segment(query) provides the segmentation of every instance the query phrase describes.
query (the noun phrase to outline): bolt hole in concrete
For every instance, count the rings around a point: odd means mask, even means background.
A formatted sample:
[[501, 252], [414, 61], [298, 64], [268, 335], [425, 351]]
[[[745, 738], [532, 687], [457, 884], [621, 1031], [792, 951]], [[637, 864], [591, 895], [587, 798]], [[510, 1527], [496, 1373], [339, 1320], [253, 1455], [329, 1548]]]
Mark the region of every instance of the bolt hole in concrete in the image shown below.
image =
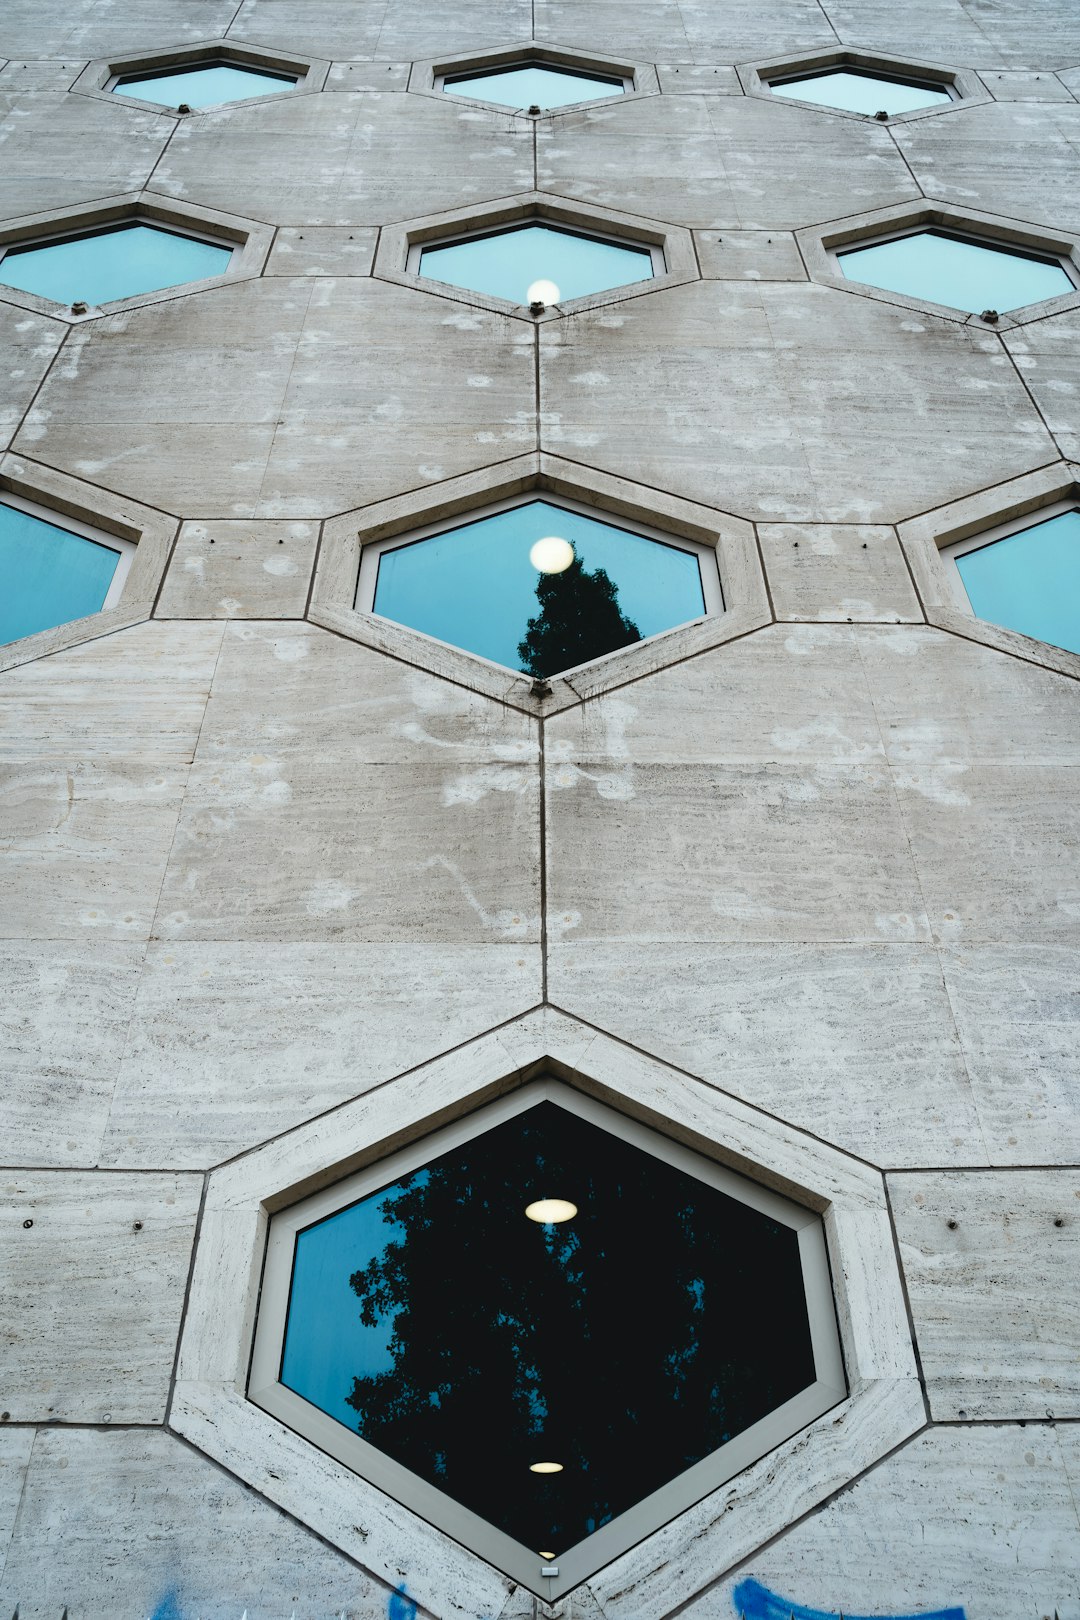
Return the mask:
[[446, 93], [476, 98], [515, 108], [537, 106], [542, 109], [552, 109], [585, 101], [617, 96], [625, 93], [625, 84], [620, 78], [531, 63], [519, 63], [486, 72], [472, 72], [443, 78], [443, 88]]
[[258, 70], [224, 62], [209, 62], [186, 68], [169, 69], [156, 73], [119, 79], [112, 87], [112, 93], [175, 108], [183, 104], [191, 108], [200, 108], [237, 100], [283, 93], [293, 90], [298, 82], [297, 75]]
[[1076, 286], [1058, 259], [1017, 251], [928, 228], [837, 254], [842, 272], [850, 280], [976, 314], [986, 309], [1010, 310], [1076, 291]]
[[530, 224], [422, 249], [418, 273], [447, 284], [522, 304], [531, 304], [530, 289], [541, 280], [553, 287], [555, 294], [539, 302], [557, 303], [648, 280], [654, 276], [653, 256], [647, 247], [634, 247], [541, 224]]
[[[424, 538], [384, 549], [378, 559], [371, 609], [376, 613], [509, 668], [541, 678], [571, 668], [703, 615], [707, 611], [703, 570], [712, 568], [714, 591], [719, 589], [714, 555], [658, 541], [543, 500], [535, 500]], [[367, 605], [358, 592], [357, 607]]]
[[129, 223], [90, 233], [8, 248], [0, 259], [0, 283], [69, 306], [79, 301], [96, 305], [223, 274], [232, 258], [233, 248], [149, 224]]
[[773, 94], [837, 109], [859, 113], [873, 118], [880, 111], [890, 116], [931, 106], [950, 103], [953, 99], [943, 86], [914, 79], [902, 79], [849, 69], [838, 69], [768, 83]]
[[0, 511], [0, 645], [102, 610], [117, 601], [135, 548], [130, 542], [96, 539], [70, 531], [18, 507], [2, 502]]
[[1074, 509], [954, 557], [955, 563], [974, 614], [983, 620], [1022, 633], [1068, 651], [1080, 653], [1080, 512]]

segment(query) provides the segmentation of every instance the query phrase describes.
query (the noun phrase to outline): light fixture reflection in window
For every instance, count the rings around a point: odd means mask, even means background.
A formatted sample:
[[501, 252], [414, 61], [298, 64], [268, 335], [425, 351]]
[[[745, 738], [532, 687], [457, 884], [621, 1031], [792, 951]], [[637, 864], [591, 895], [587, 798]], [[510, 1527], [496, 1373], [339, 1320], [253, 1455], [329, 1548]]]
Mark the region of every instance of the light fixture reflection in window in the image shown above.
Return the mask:
[[530, 284], [526, 293], [526, 303], [530, 305], [535, 304], [540, 304], [545, 306], [558, 304], [561, 294], [558, 285], [547, 279], [538, 279]]
[[554, 1198], [535, 1200], [526, 1206], [525, 1213], [528, 1219], [541, 1224], [551, 1224], [563, 1222], [571, 1219], [578, 1214], [578, 1207], [568, 1200]]
[[564, 1467], [561, 1463], [549, 1461], [541, 1461], [529, 1465], [530, 1471], [539, 1474], [553, 1474], [562, 1472]]
[[539, 572], [545, 574], [555, 574], [564, 572], [573, 563], [575, 554], [572, 544], [559, 536], [546, 536], [537, 540], [530, 549], [529, 556], [530, 564]]

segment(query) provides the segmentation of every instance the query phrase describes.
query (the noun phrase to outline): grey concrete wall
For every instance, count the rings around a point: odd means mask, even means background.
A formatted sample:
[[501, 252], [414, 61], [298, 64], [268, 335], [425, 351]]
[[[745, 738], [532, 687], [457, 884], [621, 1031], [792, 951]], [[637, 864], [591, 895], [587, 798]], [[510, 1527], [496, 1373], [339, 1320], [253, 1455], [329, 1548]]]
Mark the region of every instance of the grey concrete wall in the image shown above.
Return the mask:
[[[1080, 732], [1077, 681], [1030, 648], [1012, 654], [928, 624], [895, 525], [1079, 453], [1080, 319], [1074, 311], [998, 332], [811, 283], [793, 232], [920, 196], [1048, 229], [1080, 230], [1080, 8], [1067, 0], [452, 0], [7, 0], [0, 14], [0, 220], [139, 190], [261, 221], [276, 231], [263, 275], [72, 325], [0, 301], [0, 449], [166, 513], [180, 528], [152, 618], [0, 674], [0, 1136], [5, 1321], [0, 1336], [0, 1612], [29, 1620], [410, 1619], [408, 1544], [390, 1585], [168, 1429], [174, 1366], [205, 1172], [523, 1014], [544, 1002], [884, 1171], [925, 1402], [925, 1429], [738, 1565], [701, 1564], [687, 1609], [704, 1620], [802, 1610], [889, 1617], [959, 1610], [970, 1620], [1080, 1617]], [[773, 623], [543, 719], [304, 621], [323, 520], [540, 450], [752, 521]], [[701, 278], [539, 326], [373, 276], [379, 228], [533, 188], [693, 230]], [[405, 91], [410, 62], [532, 38], [657, 65], [661, 92], [538, 124]], [[333, 62], [325, 92], [179, 119], [70, 92], [90, 60], [224, 36]], [[735, 66], [838, 44], [978, 71], [989, 100], [893, 127], [745, 96]], [[660, 1546], [638, 1620], [668, 1614]], [[595, 1620], [598, 1600], [583, 1591], [557, 1613]]]

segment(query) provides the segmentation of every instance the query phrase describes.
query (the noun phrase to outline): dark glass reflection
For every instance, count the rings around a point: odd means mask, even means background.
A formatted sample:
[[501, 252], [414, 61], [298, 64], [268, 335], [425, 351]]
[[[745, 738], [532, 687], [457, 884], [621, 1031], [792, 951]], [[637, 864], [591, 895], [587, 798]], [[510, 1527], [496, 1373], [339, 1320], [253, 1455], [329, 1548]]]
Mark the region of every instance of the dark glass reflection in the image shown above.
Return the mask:
[[[405, 1466], [531, 1549], [558, 1553], [590, 1534], [815, 1381], [796, 1235], [790, 1229], [547, 1101], [298, 1235], [281, 1381]], [[540, 1197], [571, 1200], [578, 1213], [559, 1224], [536, 1224], [525, 1207]], [[559, 1473], [532, 1473], [535, 1462], [561, 1463]]]
[[386, 551], [380, 558], [373, 604], [376, 613], [506, 666], [543, 678], [571, 668], [700, 616], [706, 611], [698, 555], [542, 500], [534, 500], [431, 537]]

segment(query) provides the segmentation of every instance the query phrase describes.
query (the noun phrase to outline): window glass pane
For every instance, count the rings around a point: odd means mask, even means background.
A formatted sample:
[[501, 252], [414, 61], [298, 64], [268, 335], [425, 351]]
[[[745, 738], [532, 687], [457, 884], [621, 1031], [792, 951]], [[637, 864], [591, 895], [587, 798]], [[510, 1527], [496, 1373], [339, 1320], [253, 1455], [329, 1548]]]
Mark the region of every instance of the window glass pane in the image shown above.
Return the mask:
[[80, 300], [94, 305], [221, 274], [229, 264], [233, 249], [152, 226], [135, 223], [89, 235], [9, 250], [0, 261], [0, 283], [69, 305]]
[[271, 73], [229, 64], [206, 64], [148, 76], [123, 79], [114, 87], [114, 93], [174, 107], [184, 104], [196, 108], [234, 100], [285, 92], [293, 88], [298, 80], [294, 75]]
[[770, 87], [774, 94], [872, 116], [881, 110], [893, 115], [936, 104], [948, 104], [952, 98], [944, 88], [927, 84], [906, 83], [878, 75], [850, 70], [836, 70], [787, 81], [771, 83]]
[[1073, 510], [954, 558], [973, 611], [983, 620], [1024, 633], [1063, 649], [1080, 653], [1080, 513]]
[[444, 79], [444, 89], [452, 94], [470, 96], [516, 108], [534, 105], [549, 109], [584, 101], [624, 94], [623, 81], [599, 76], [581, 74], [548, 66], [526, 64], [489, 73], [466, 75]]
[[544, 1103], [431, 1161], [426, 1167], [298, 1234], [280, 1381], [406, 1467], [536, 1552], [559, 1554], [813, 1384], [815, 1374], [797, 1238], [793, 1230], [554, 1104]]
[[531, 225], [422, 250], [420, 265], [421, 275], [521, 304], [528, 302], [528, 288], [539, 279], [554, 283], [559, 295], [541, 300], [550, 304], [649, 279], [653, 274], [651, 254], [645, 249], [633, 248], [541, 225]]
[[0, 503], [0, 645], [42, 630], [63, 624], [100, 610], [108, 593], [119, 559], [118, 551], [69, 532], [31, 514]]
[[1076, 290], [1061, 264], [1002, 250], [931, 231], [921, 231], [887, 242], [837, 254], [845, 277], [856, 281], [974, 313], [989, 309], [1006, 311]]
[[[501, 664], [534, 675], [552, 675], [704, 614], [705, 609], [698, 555], [540, 500], [381, 553], [374, 599], [374, 612]], [[536, 543], [553, 540], [556, 544], [538, 549]]]

